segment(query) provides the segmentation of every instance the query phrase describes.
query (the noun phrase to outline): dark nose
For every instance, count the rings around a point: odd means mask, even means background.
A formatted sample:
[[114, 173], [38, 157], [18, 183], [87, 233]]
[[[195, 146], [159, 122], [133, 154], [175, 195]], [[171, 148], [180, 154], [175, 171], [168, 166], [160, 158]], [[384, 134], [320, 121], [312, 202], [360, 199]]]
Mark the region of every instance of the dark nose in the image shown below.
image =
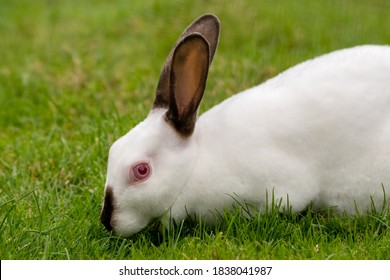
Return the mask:
[[105, 192], [103, 208], [100, 217], [100, 219], [103, 224], [108, 231], [111, 231], [112, 229], [111, 221], [113, 209], [113, 205], [114, 201], [112, 189], [111, 187], [107, 187]]

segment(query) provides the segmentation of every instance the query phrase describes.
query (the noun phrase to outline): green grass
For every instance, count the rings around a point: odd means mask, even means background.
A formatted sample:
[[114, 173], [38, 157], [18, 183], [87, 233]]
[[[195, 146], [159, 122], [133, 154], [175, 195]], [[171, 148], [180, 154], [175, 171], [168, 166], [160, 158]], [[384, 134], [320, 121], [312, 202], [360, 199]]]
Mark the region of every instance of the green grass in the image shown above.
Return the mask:
[[257, 214], [249, 220], [243, 218], [238, 212], [228, 213], [217, 228], [211, 229], [188, 222], [169, 233], [159, 236], [146, 231], [130, 239], [111, 237], [99, 222], [108, 150], [111, 143], [145, 117], [150, 107], [161, 67], [172, 45], [185, 26], [202, 13], [211, 12], [219, 15], [222, 25], [221, 41], [210, 74], [204, 101], [200, 111], [204, 111], [231, 95], [265, 80], [294, 64], [332, 50], [365, 43], [390, 44], [390, 4], [387, 0], [323, 1], [133, 1], [84, 1], [1, 0], [0, 8], [0, 259], [390, 259], [390, 216], [386, 213], [373, 213], [356, 217], [331, 217], [308, 213], [300, 215], [282, 215], [272, 211], [267, 214]]

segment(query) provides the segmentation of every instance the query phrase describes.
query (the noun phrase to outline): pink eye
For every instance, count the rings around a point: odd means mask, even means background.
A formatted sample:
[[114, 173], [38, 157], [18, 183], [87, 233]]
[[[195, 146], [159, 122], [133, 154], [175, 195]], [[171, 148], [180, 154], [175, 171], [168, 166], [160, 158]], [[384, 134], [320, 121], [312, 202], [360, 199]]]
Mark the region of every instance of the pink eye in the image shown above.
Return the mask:
[[135, 182], [139, 182], [145, 180], [149, 177], [151, 173], [151, 169], [148, 163], [142, 162], [143, 163], [138, 163], [133, 165], [130, 169], [130, 176], [133, 180]]

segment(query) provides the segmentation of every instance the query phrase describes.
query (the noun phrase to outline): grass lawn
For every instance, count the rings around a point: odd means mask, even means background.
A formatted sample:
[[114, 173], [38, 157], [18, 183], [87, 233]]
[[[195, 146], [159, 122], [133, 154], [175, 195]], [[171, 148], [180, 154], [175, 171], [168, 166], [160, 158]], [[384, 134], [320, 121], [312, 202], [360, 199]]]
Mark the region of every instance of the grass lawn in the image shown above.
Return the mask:
[[102, 202], [108, 149], [113, 141], [124, 134], [146, 116], [151, 105], [160, 70], [171, 47], [185, 26], [203, 13], [210, 12], [219, 16], [222, 26], [220, 45], [212, 65], [201, 111], [204, 111], [235, 93], [264, 81], [296, 63], [336, 49], [362, 44], [390, 44], [390, 2], [386, 0], [257, 1], [137, 1], [115, 0], [111, 1], [41, 0], [1, 0], [0, 8], [0, 259], [390, 259], [390, 215], [386, 213], [372, 213], [358, 217], [340, 218], [308, 213], [300, 215], [281, 215], [274, 212], [259, 214], [248, 220], [235, 212], [227, 213], [220, 226], [212, 229], [187, 222], [172, 232], [160, 236], [147, 232], [125, 239], [110, 236], [99, 222], [99, 215]]

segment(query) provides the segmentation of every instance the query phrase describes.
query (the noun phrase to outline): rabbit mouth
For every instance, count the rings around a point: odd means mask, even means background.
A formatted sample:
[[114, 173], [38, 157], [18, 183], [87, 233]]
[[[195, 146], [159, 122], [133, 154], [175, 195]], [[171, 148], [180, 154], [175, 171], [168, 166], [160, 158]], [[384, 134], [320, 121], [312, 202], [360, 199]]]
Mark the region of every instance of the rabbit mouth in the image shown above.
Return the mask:
[[130, 238], [138, 238], [136, 237], [140, 235], [147, 234], [151, 239], [153, 244], [157, 245], [161, 244], [162, 240], [161, 235], [161, 226], [162, 224], [160, 218], [154, 218], [156, 219], [152, 219], [150, 223], [144, 228], [138, 232], [131, 236], [127, 236]]

